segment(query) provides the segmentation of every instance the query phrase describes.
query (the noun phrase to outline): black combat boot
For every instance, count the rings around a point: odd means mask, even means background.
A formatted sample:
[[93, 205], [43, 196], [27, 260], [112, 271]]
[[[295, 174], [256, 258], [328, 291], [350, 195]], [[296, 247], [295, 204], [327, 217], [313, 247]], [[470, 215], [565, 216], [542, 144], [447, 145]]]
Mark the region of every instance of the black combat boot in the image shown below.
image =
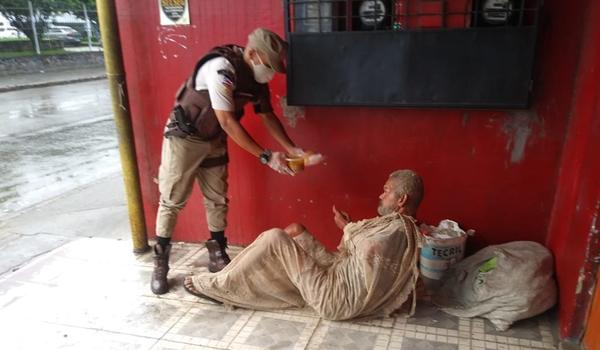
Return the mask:
[[222, 242], [212, 239], [205, 242], [205, 244], [209, 254], [209, 259], [208, 270], [211, 272], [218, 272], [224, 268], [231, 261], [230, 258], [226, 252], [227, 244], [227, 239], [225, 238]]
[[167, 280], [167, 276], [169, 269], [169, 264], [168, 266], [170, 252], [171, 248], [171, 244], [166, 245], [154, 244], [154, 269], [152, 274], [151, 285], [151, 289], [153, 293], [158, 295], [167, 293], [169, 288]]

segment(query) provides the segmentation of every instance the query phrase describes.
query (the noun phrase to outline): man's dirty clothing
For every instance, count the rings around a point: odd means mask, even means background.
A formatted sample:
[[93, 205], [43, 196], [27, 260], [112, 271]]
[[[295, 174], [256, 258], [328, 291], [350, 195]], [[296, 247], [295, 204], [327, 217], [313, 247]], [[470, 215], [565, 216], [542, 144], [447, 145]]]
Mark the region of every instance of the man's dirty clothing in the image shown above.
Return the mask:
[[264, 232], [219, 273], [193, 276], [194, 287], [202, 294], [230, 305], [262, 310], [310, 306], [323, 318], [334, 320], [368, 317], [387, 316], [399, 308], [414, 290], [418, 273], [418, 231], [411, 217], [395, 213], [346, 225], [337, 253], [330, 253], [312, 236], [306, 231], [292, 239], [282, 229], [272, 229]]

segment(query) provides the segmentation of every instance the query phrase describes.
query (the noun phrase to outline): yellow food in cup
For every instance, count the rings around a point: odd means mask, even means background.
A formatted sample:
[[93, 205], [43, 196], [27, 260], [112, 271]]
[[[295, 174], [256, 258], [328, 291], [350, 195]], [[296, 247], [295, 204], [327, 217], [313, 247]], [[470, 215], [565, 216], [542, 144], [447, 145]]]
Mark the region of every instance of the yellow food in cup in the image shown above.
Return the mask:
[[302, 171], [304, 168], [304, 157], [288, 157], [286, 159], [288, 167], [293, 171], [296, 172]]

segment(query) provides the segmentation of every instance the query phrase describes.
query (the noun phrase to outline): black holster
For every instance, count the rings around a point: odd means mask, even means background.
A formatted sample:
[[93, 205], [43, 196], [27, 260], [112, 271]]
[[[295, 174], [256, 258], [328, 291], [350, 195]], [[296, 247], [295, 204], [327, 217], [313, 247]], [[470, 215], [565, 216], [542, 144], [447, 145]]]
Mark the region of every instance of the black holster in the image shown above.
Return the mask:
[[176, 136], [174, 137], [184, 138], [188, 136], [197, 136], [197, 130], [187, 115], [184, 109], [180, 105], [176, 105], [171, 112], [170, 121], [167, 125], [167, 129], [164, 134], [165, 137]]
[[173, 110], [174, 119], [178, 127], [185, 133], [189, 135], [195, 135], [198, 131], [187, 115], [184, 109], [180, 105], [176, 105]]

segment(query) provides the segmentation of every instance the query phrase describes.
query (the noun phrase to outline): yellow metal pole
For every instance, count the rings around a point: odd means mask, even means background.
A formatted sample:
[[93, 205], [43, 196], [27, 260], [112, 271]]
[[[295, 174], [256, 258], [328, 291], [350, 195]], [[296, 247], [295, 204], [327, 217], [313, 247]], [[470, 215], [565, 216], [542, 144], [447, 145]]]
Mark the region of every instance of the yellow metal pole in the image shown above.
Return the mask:
[[145, 223], [134, 143], [130, 112], [125, 81], [115, 4], [114, 0], [97, 0], [98, 15], [102, 40], [104, 49], [104, 56], [106, 69], [112, 100], [114, 118], [118, 135], [120, 155], [126, 193], [134, 252], [139, 253], [149, 250]]

